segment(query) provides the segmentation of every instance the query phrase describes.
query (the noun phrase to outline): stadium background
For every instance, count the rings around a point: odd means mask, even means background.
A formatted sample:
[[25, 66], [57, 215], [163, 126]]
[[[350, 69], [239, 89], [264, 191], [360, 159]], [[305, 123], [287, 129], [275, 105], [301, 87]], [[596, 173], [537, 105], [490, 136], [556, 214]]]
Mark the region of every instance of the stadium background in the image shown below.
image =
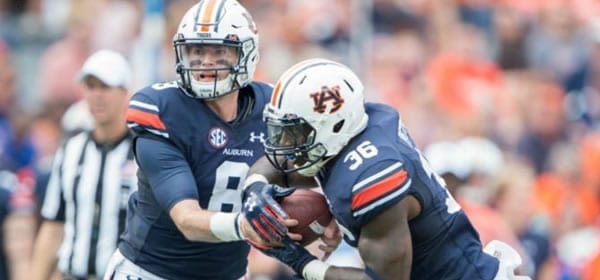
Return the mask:
[[[504, 228], [517, 237], [529, 264], [525, 270], [539, 279], [600, 279], [600, 1], [589, 0], [241, 0], [254, 17], [259, 29], [261, 59], [256, 79], [273, 83], [288, 66], [308, 57], [325, 57], [347, 63], [364, 78], [368, 101], [386, 102], [397, 108], [418, 146], [429, 153], [433, 165], [438, 171], [454, 174], [466, 185], [456, 195], [471, 211], [484, 241], [498, 234], [498, 228]], [[149, 83], [174, 79], [174, 57], [171, 40], [181, 16], [196, 0], [0, 0], [0, 169], [18, 175], [17, 196], [13, 206], [33, 215], [44, 188], [44, 179], [63, 133], [62, 128], [61, 118], [67, 107], [81, 98], [81, 89], [76, 81], [77, 72], [89, 54], [99, 48], [115, 49], [126, 55], [133, 65], [135, 90]], [[342, 248], [337, 261], [357, 262], [353, 255], [341, 256], [350, 249]], [[76, 115], [66, 122], [83, 122], [85, 115]], [[272, 268], [258, 266], [254, 269], [268, 271]]]

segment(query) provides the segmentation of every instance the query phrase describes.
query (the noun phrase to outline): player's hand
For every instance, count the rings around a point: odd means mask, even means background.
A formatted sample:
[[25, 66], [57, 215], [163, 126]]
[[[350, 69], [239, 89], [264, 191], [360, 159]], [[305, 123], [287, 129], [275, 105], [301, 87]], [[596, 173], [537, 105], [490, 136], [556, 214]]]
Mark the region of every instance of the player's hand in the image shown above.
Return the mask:
[[260, 251], [269, 256], [275, 258], [289, 266], [299, 275], [301, 276], [305, 266], [311, 261], [318, 259], [314, 256], [306, 249], [300, 244], [285, 236], [282, 240], [282, 245], [278, 247], [269, 248], [265, 249], [256, 247]]
[[259, 194], [263, 196], [269, 196], [274, 199], [278, 200], [290, 195], [297, 189], [293, 187], [282, 187], [278, 185], [266, 183], [266, 182], [257, 181], [252, 183], [244, 188], [243, 193], [242, 202], [246, 203], [245, 202], [251, 193], [255, 193]]
[[[244, 239], [255, 247], [268, 249], [269, 248], [278, 246], [282, 246], [282, 243], [279, 241], [269, 243], [264, 240], [254, 229], [244, 214], [241, 214], [239, 219], [239, 225], [241, 234], [244, 238]], [[283, 221], [286, 227], [291, 227], [297, 225], [298, 221], [294, 219], [284, 219]], [[299, 241], [303, 237], [299, 234], [288, 233], [288, 236], [293, 240]]]
[[[283, 237], [287, 236], [288, 230], [288, 226], [293, 225], [295, 220], [289, 220], [287, 214], [275, 200], [291, 194], [296, 188], [284, 188], [277, 185], [269, 184], [262, 182], [254, 182], [244, 190], [243, 199], [243, 217], [240, 223], [242, 233], [250, 243], [257, 247], [268, 247], [280, 245]], [[245, 224], [249, 224], [253, 231], [253, 233], [249, 231]], [[247, 223], [243, 224], [244, 219]]]
[[318, 247], [324, 254], [321, 258], [322, 261], [326, 261], [337, 248], [341, 242], [342, 238], [339, 227], [335, 219], [331, 219], [330, 223], [326, 228], [324, 234], [320, 238], [322, 242]]

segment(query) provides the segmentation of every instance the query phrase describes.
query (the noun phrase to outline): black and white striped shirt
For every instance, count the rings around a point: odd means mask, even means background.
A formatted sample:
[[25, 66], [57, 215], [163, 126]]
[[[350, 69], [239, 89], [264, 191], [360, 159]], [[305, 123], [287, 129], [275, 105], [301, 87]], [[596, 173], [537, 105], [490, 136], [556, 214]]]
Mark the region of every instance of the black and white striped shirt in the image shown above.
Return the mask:
[[94, 141], [90, 132], [83, 132], [68, 139], [57, 152], [41, 212], [44, 219], [64, 222], [64, 238], [59, 253], [58, 267], [61, 272], [78, 277], [86, 277], [90, 275], [102, 276], [110, 257], [116, 248], [119, 235], [124, 229], [128, 196], [137, 188], [136, 167], [131, 148], [132, 137], [129, 133], [113, 144], [101, 144]]

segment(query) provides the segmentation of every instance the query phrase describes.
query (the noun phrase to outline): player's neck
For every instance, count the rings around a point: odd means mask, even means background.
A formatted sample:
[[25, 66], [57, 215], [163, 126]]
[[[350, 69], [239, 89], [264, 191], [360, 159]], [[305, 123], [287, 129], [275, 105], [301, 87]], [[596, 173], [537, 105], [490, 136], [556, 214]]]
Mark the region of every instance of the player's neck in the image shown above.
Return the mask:
[[117, 141], [121, 139], [128, 131], [127, 126], [122, 123], [115, 123], [113, 124], [97, 125], [92, 133], [94, 140], [98, 143], [109, 144]]
[[239, 92], [233, 92], [233, 93], [223, 96], [213, 100], [205, 101], [205, 103], [209, 109], [215, 113], [219, 117], [223, 120], [229, 122], [235, 119], [237, 115], [238, 111], [238, 100]]

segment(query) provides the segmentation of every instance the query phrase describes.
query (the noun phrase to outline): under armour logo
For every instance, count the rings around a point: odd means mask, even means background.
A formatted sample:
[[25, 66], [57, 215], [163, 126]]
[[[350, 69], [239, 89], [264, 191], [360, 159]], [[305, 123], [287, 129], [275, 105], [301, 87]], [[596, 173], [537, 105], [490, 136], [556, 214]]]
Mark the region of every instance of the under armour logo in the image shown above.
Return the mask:
[[250, 193], [251, 197], [245, 202], [244, 208], [248, 211], [250, 212], [254, 210], [254, 206], [255, 208], [257, 206], [256, 199], [256, 194], [254, 193]]
[[258, 140], [260, 143], [264, 143], [265, 139], [264, 141], [265, 134], [262, 132], [260, 132], [260, 134], [257, 135], [254, 131], [250, 133], [250, 136], [249, 140], [253, 143]]

